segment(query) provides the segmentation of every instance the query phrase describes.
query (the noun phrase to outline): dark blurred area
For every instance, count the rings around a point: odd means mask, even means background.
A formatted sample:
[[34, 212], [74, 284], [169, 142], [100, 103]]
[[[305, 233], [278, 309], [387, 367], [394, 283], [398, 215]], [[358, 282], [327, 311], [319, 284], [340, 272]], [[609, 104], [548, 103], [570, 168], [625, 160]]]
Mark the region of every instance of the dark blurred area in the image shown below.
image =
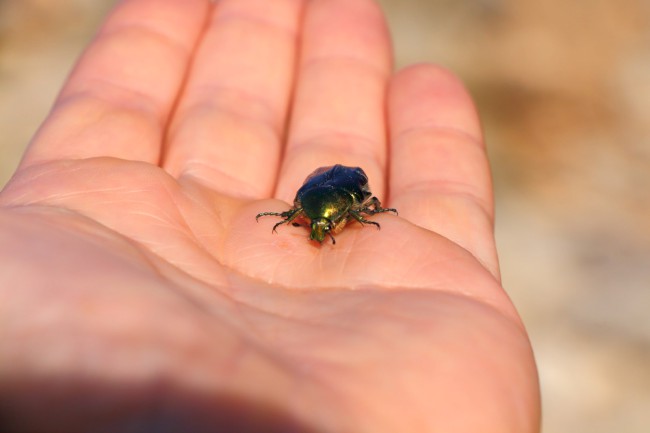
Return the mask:
[[[538, 361], [543, 393], [544, 432], [647, 433], [650, 427], [650, 3], [645, 0], [599, 0], [568, 2], [557, 0], [381, 0], [394, 35], [397, 66], [423, 61], [440, 63], [462, 76], [475, 97], [482, 115], [492, 161], [497, 201], [497, 236], [505, 287], [518, 307], [529, 330]], [[0, 186], [8, 180], [25, 146], [44, 117], [68, 71], [112, 4], [110, 0], [0, 0]]]

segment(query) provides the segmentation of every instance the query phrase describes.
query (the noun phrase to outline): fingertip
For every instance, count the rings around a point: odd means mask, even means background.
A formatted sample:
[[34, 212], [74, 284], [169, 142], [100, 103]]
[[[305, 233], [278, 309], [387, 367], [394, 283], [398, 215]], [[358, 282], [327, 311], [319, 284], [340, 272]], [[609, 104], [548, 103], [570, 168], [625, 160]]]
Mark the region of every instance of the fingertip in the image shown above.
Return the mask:
[[390, 83], [389, 90], [389, 105], [391, 129], [397, 133], [417, 128], [424, 128], [433, 127], [461, 131], [476, 140], [482, 140], [482, 130], [475, 105], [469, 92], [460, 77], [445, 67], [429, 63], [420, 63], [403, 68], [395, 74]]
[[457, 75], [447, 68], [438, 64], [427, 62], [419, 62], [403, 67], [395, 73], [394, 80], [404, 80], [402, 79], [413, 80], [427, 79], [435, 81], [455, 83], [463, 87], [463, 83]]
[[312, 36], [304, 40], [309, 56], [303, 56], [303, 60], [310, 60], [314, 58], [325, 58], [333, 55], [339, 57], [343, 54], [350, 59], [357, 59], [387, 74], [392, 66], [392, 48], [390, 32], [382, 8], [375, 0], [327, 0], [310, 2], [306, 11], [305, 24], [306, 28], [330, 30], [325, 32], [312, 32]]

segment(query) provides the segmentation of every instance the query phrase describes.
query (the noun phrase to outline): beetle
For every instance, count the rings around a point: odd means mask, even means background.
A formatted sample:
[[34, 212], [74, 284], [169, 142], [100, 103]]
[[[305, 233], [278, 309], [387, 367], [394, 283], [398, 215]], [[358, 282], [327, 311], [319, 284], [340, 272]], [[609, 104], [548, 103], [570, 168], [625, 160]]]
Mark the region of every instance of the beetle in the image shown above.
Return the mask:
[[311, 231], [309, 239], [322, 243], [326, 235], [330, 237], [334, 245], [336, 242], [333, 234], [341, 231], [350, 217], [362, 224], [371, 224], [380, 229], [379, 223], [367, 219], [361, 214], [372, 215], [385, 212], [398, 213], [396, 209], [382, 207], [380, 201], [371, 193], [368, 182], [368, 177], [360, 167], [349, 167], [337, 164], [333, 166], [321, 167], [312, 172], [305, 180], [303, 184], [296, 194], [292, 208], [284, 212], [263, 212], [256, 215], [256, 220], [263, 216], [277, 216], [285, 218], [273, 226], [272, 232], [276, 232], [277, 227], [282, 224], [291, 223], [295, 226], [300, 226], [295, 220], [300, 217], [309, 224]]

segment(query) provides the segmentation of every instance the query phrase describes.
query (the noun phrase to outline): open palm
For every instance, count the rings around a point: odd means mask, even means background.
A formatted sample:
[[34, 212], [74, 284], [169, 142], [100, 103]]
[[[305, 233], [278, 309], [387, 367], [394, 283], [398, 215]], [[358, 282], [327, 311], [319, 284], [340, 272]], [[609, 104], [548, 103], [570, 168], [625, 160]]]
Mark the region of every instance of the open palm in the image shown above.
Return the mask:
[[[391, 76], [389, 40], [379, 10], [368, 0], [277, 0], [168, 1], [126, 0], [117, 7], [66, 83], [54, 109], [31, 144], [14, 178], [0, 195], [1, 258], [5, 269], [0, 287], [0, 417], [7, 430], [60, 431], [141, 431], [460, 432], [534, 432], [538, 427], [538, 395], [535, 369], [525, 331], [500, 284], [492, 228], [492, 197], [486, 158], [474, 109], [461, 84], [447, 72], [431, 66], [416, 66]], [[352, 223], [337, 236], [337, 244], [310, 242], [306, 228], [282, 226], [272, 235], [273, 218], [254, 220], [259, 211], [286, 211], [303, 179], [315, 168], [336, 163], [364, 167], [374, 194], [401, 214], [373, 216], [383, 229]]]

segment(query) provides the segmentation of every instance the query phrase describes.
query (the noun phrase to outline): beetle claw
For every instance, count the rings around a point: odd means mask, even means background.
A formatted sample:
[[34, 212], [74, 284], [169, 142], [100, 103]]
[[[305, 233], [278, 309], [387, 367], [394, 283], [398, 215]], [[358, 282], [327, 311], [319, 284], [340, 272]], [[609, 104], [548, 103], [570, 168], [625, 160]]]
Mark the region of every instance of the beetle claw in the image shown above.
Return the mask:
[[281, 222], [275, 224], [272, 229], [272, 234], [273, 232], [277, 233], [277, 232], [276, 228], [280, 225], [286, 222], [284, 219], [283, 221], [279, 221]]

